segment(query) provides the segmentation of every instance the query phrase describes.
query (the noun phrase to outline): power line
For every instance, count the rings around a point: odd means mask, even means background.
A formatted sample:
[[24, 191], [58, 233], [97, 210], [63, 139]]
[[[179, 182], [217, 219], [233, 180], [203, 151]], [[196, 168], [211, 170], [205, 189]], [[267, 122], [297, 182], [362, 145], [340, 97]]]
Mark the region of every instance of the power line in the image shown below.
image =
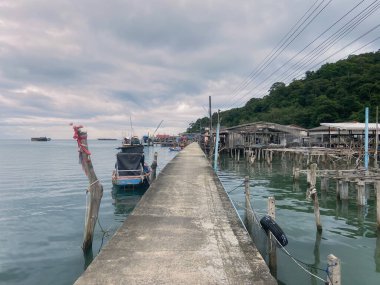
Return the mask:
[[331, 26], [321, 33], [318, 37], [313, 40], [308, 44], [300, 51], [287, 61], [274, 71], [262, 81], [253, 89], [251, 89], [248, 93], [248, 94], [255, 90], [256, 89], [270, 78], [276, 73], [284, 67], [295, 58], [310, 46], [317, 40], [330, 30], [338, 23], [349, 14], [359, 6], [365, 0], [363, 0], [360, 2], [351, 9], [346, 13], [339, 19], [331, 25]]
[[[318, 4], [308, 16], [306, 16], [309, 12], [320, 0], [317, 0], [296, 23], [289, 31], [279, 42], [276, 46], [265, 58], [260, 64], [256, 71], [252, 71], [247, 79], [243, 81], [243, 83], [233, 92], [231, 100], [237, 95], [253, 81], [255, 77], [259, 74], [265, 69], [264, 66], [267, 66], [268, 61], [272, 62], [276, 58], [282, 53], [284, 49], [282, 49], [280, 53], [275, 57], [274, 56], [278, 53], [285, 43], [289, 41], [290, 39], [302, 26], [315, 12], [325, 0]], [[298, 26], [293, 32], [293, 30], [298, 24]], [[290, 37], [288, 35], [291, 33]], [[329, 4], [332, 1], [330, 0]], [[301, 24], [298, 23], [301, 22]]]
[[[369, 5], [350, 20], [333, 34], [306, 55], [298, 62], [294, 64], [289, 68], [284, 71], [281, 75], [287, 74], [285, 78], [282, 82], [307, 65], [310, 61], [315, 62], [316, 59], [319, 58], [321, 53], [329, 49], [340, 39], [346, 35], [359, 25], [362, 22], [371, 15], [379, 8], [380, 4], [373, 5], [379, 0], [376, 0]], [[291, 58], [293, 59], [319, 38], [325, 33], [330, 30], [334, 25], [359, 6], [363, 1], [361, 1], [337, 21], [315, 39], [303, 49]], [[244, 97], [256, 89], [273, 75], [279, 70], [285, 66], [290, 60], [289, 60], [279, 68], [254, 88], [247, 92]], [[296, 71], [293, 70], [289, 75], [289, 71], [294, 67], [297, 67]], [[313, 68], [319, 65], [322, 62], [316, 64]], [[304, 61], [308, 56], [312, 57]], [[327, 59], [333, 56], [328, 57]], [[357, 41], [358, 39], [354, 40]]]
[[[261, 73], [285, 50], [306, 28], [310, 25], [321, 12], [325, 10], [325, 8], [333, 1], [331, 0], [319, 10], [316, 15], [314, 15], [312, 19], [298, 32], [294, 38], [283, 47], [283, 45], [281, 46], [281, 50], [278, 54], [265, 64], [265, 65], [260, 72]], [[231, 107], [235, 105], [249, 94], [252, 91], [248, 91], [241, 97], [237, 100], [231, 105], [229, 106]], [[317, 7], [318, 9], [319, 7], [323, 2]], [[308, 17], [306, 20], [307, 20], [310, 18]], [[313, 12], [316, 11], [315, 9]], [[312, 15], [311, 13], [310, 17]], [[293, 32], [292, 36], [294, 34]]]
[[321, 53], [324, 53], [330, 49], [337, 41], [341, 39], [356, 28], [356, 27], [372, 14], [380, 7], [380, 3], [377, 3], [374, 7], [370, 7], [374, 4], [379, 1], [374, 1], [348, 22], [332, 35], [310, 52], [303, 57], [297, 64], [295, 64], [290, 68], [296, 67], [296, 69], [289, 73], [289, 69], [282, 73], [281, 75], [288, 75], [284, 78], [284, 82], [285, 81], [301, 70], [304, 70], [307, 65], [311, 64], [320, 57]]

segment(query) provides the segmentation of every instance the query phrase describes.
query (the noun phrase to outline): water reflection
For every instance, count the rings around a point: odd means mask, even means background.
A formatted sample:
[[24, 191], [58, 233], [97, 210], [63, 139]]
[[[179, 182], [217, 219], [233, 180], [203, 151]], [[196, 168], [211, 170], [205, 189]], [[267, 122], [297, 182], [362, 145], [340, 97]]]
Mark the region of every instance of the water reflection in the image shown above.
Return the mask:
[[376, 246], [375, 251], [375, 257], [374, 255], [376, 267], [376, 272], [380, 272], [380, 228], [377, 232]]
[[90, 265], [94, 258], [92, 247], [90, 247], [89, 250], [83, 252], [84, 262], [84, 270], [86, 270], [89, 265]]
[[132, 212], [144, 193], [146, 192], [146, 189], [142, 188], [138, 188], [130, 189], [114, 186], [113, 185], [111, 194], [112, 198], [112, 203], [114, 206], [114, 211], [115, 215], [120, 215], [125, 216]]

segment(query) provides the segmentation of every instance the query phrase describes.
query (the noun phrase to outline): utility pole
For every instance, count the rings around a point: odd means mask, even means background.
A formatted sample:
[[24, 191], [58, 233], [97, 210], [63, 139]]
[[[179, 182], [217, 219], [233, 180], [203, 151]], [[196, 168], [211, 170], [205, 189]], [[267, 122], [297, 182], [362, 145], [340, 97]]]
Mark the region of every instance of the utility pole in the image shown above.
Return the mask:
[[212, 135], [212, 118], [211, 101], [211, 96], [209, 96], [209, 116], [210, 120], [209, 139], [209, 154], [212, 154], [212, 146], [213, 142]]
[[365, 107], [365, 155], [364, 166], [366, 171], [368, 171], [368, 163], [369, 159], [368, 148], [368, 132], [369, 114], [369, 108], [367, 107]]
[[214, 162], [214, 170], [216, 173], [217, 169], [218, 154], [219, 142], [219, 138], [220, 124], [220, 120], [219, 113], [220, 115], [220, 110], [218, 110], [217, 125], [216, 134], [215, 145]]
[[375, 136], [376, 134], [375, 145], [374, 158], [375, 164], [374, 166], [377, 170], [378, 166], [378, 142], [379, 144], [378, 139], [378, 105], [376, 108], [376, 129]]

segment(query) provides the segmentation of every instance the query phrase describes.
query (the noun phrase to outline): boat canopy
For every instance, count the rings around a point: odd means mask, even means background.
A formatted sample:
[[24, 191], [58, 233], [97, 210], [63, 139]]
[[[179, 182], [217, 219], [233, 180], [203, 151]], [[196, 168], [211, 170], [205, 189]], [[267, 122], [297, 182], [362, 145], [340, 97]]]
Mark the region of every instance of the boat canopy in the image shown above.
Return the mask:
[[142, 167], [142, 166], [144, 162], [144, 157], [143, 153], [127, 153], [119, 152], [121, 153], [117, 153], [117, 167], [118, 173], [120, 176], [133, 175], [141, 175]]

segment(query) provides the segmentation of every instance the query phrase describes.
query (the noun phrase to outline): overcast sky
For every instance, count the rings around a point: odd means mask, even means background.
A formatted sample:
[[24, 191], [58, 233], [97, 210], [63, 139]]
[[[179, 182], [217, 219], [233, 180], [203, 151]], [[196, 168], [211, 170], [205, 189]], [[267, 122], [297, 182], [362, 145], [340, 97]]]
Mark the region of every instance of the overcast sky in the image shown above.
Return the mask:
[[[233, 0], [117, 0], [113, 1], [87, 0], [0, 0], [0, 138], [29, 138], [35, 136], [69, 139], [72, 135], [71, 123], [84, 125], [89, 134], [89, 138], [106, 137], [120, 138], [131, 133], [130, 117], [135, 135], [152, 134], [160, 122], [164, 120], [157, 133], [176, 134], [186, 130], [190, 122], [208, 114], [208, 97], [212, 96], [213, 110], [242, 106], [251, 97], [262, 97], [274, 82], [281, 81], [286, 83], [325, 62], [332, 62], [345, 58], [352, 53], [356, 54], [379, 50], [380, 22], [379, 1], [327, 0]], [[328, 38], [339, 32], [345, 32], [330, 45], [326, 41], [324, 50], [315, 50], [315, 60], [307, 64], [306, 59], [313, 59], [313, 54], [306, 55]], [[319, 38], [321, 34], [358, 4], [356, 8]], [[298, 30], [291, 27], [306, 20]], [[363, 10], [362, 17], [353, 18]], [[354, 18], [362, 22], [348, 22]], [[342, 30], [346, 23], [352, 24]], [[285, 42], [287, 33], [290, 38]]]

